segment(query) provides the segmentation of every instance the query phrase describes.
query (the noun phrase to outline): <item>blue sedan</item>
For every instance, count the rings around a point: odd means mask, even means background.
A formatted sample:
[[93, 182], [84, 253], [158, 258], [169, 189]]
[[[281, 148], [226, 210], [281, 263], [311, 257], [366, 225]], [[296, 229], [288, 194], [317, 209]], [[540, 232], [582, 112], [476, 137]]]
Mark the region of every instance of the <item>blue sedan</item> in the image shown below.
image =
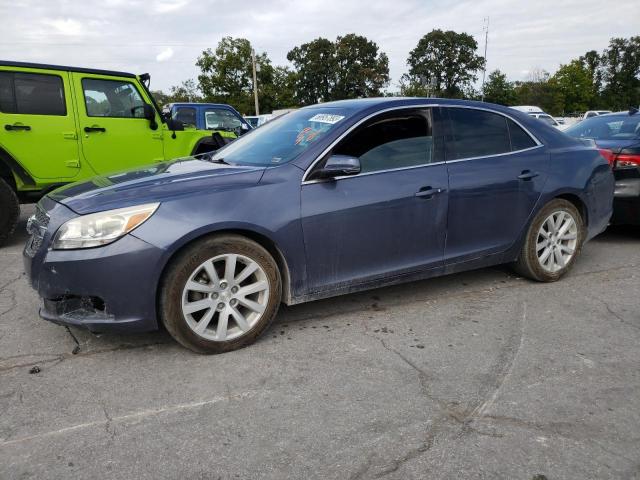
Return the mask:
[[574, 265], [584, 243], [605, 229], [612, 212], [614, 181], [610, 166], [597, 149], [515, 110], [485, 103], [435, 99], [384, 98], [343, 101], [310, 106], [278, 118], [204, 158], [187, 158], [69, 185], [43, 197], [28, 225], [31, 236], [24, 250], [25, 269], [44, 303], [41, 314], [46, 320], [96, 331], [116, 330], [133, 331], [157, 329], [160, 321], [177, 341], [196, 352], [221, 353], [248, 345], [266, 331], [282, 303], [289, 305], [356, 291], [510, 262], [521, 275], [546, 283], [560, 279]]

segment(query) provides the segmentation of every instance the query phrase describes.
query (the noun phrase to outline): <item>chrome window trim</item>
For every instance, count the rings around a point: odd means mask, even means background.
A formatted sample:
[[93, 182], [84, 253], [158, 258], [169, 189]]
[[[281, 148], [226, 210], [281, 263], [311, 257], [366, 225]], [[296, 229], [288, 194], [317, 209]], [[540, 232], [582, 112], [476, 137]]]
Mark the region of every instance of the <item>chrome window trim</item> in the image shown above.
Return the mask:
[[[452, 105], [437, 103], [430, 103], [426, 104], [414, 104], [392, 107], [377, 111], [365, 117], [353, 125], [322, 151], [305, 171], [301, 185], [320, 183], [339, 180], [349, 178], [354, 178], [379, 173], [387, 173], [393, 171], [411, 169], [436, 165], [495, 157], [514, 154], [533, 150], [544, 146], [544, 144], [523, 125], [516, 119], [505, 113], [482, 107], [462, 105]], [[497, 154], [473, 157], [467, 157], [459, 159], [428, 163], [421, 165], [382, 170], [353, 175], [339, 176], [332, 179], [325, 179], [307, 180], [307, 177], [319, 161], [343, 139], [363, 123], [377, 115], [398, 110], [424, 108], [434, 108], [432, 107], [451, 108], [461, 108], [485, 111], [494, 114], [501, 115], [517, 124], [536, 144], [536, 146], [514, 151], [505, 152]]]

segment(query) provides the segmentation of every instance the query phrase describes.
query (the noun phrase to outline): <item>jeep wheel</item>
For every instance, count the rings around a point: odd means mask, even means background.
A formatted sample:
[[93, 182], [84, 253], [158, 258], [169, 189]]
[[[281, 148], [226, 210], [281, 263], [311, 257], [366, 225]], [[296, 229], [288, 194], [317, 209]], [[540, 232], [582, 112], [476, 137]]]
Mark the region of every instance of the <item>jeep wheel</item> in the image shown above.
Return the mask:
[[19, 202], [15, 192], [9, 184], [4, 179], [0, 178], [0, 205], [2, 206], [0, 209], [0, 247], [4, 244], [13, 232], [16, 226], [19, 216], [20, 211]]

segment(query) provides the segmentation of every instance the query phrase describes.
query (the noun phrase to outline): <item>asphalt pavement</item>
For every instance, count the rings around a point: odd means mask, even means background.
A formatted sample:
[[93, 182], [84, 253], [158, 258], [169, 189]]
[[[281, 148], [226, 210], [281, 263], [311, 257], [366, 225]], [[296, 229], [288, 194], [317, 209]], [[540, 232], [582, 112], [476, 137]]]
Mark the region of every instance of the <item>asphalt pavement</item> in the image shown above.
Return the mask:
[[572, 273], [556, 284], [541, 284], [522, 279], [503, 266], [283, 308], [275, 324], [262, 339], [249, 348], [217, 356], [201, 356], [181, 348], [165, 332], [131, 335], [96, 335], [51, 324], [38, 317], [39, 300], [23, 276], [22, 253], [25, 220], [34, 208], [26, 206], [14, 240], [0, 251], [0, 479], [485, 479], [640, 479], [640, 228], [612, 228], [586, 245]]

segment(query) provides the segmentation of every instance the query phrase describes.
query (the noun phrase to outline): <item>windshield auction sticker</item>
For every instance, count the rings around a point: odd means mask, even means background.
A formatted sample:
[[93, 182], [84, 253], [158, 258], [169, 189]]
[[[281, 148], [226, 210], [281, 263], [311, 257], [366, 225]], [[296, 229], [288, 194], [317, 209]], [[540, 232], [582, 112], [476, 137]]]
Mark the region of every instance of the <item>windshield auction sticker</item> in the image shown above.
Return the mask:
[[316, 114], [311, 118], [307, 121], [314, 122], [319, 122], [323, 123], [334, 124], [346, 117], [341, 115], [327, 114]]

